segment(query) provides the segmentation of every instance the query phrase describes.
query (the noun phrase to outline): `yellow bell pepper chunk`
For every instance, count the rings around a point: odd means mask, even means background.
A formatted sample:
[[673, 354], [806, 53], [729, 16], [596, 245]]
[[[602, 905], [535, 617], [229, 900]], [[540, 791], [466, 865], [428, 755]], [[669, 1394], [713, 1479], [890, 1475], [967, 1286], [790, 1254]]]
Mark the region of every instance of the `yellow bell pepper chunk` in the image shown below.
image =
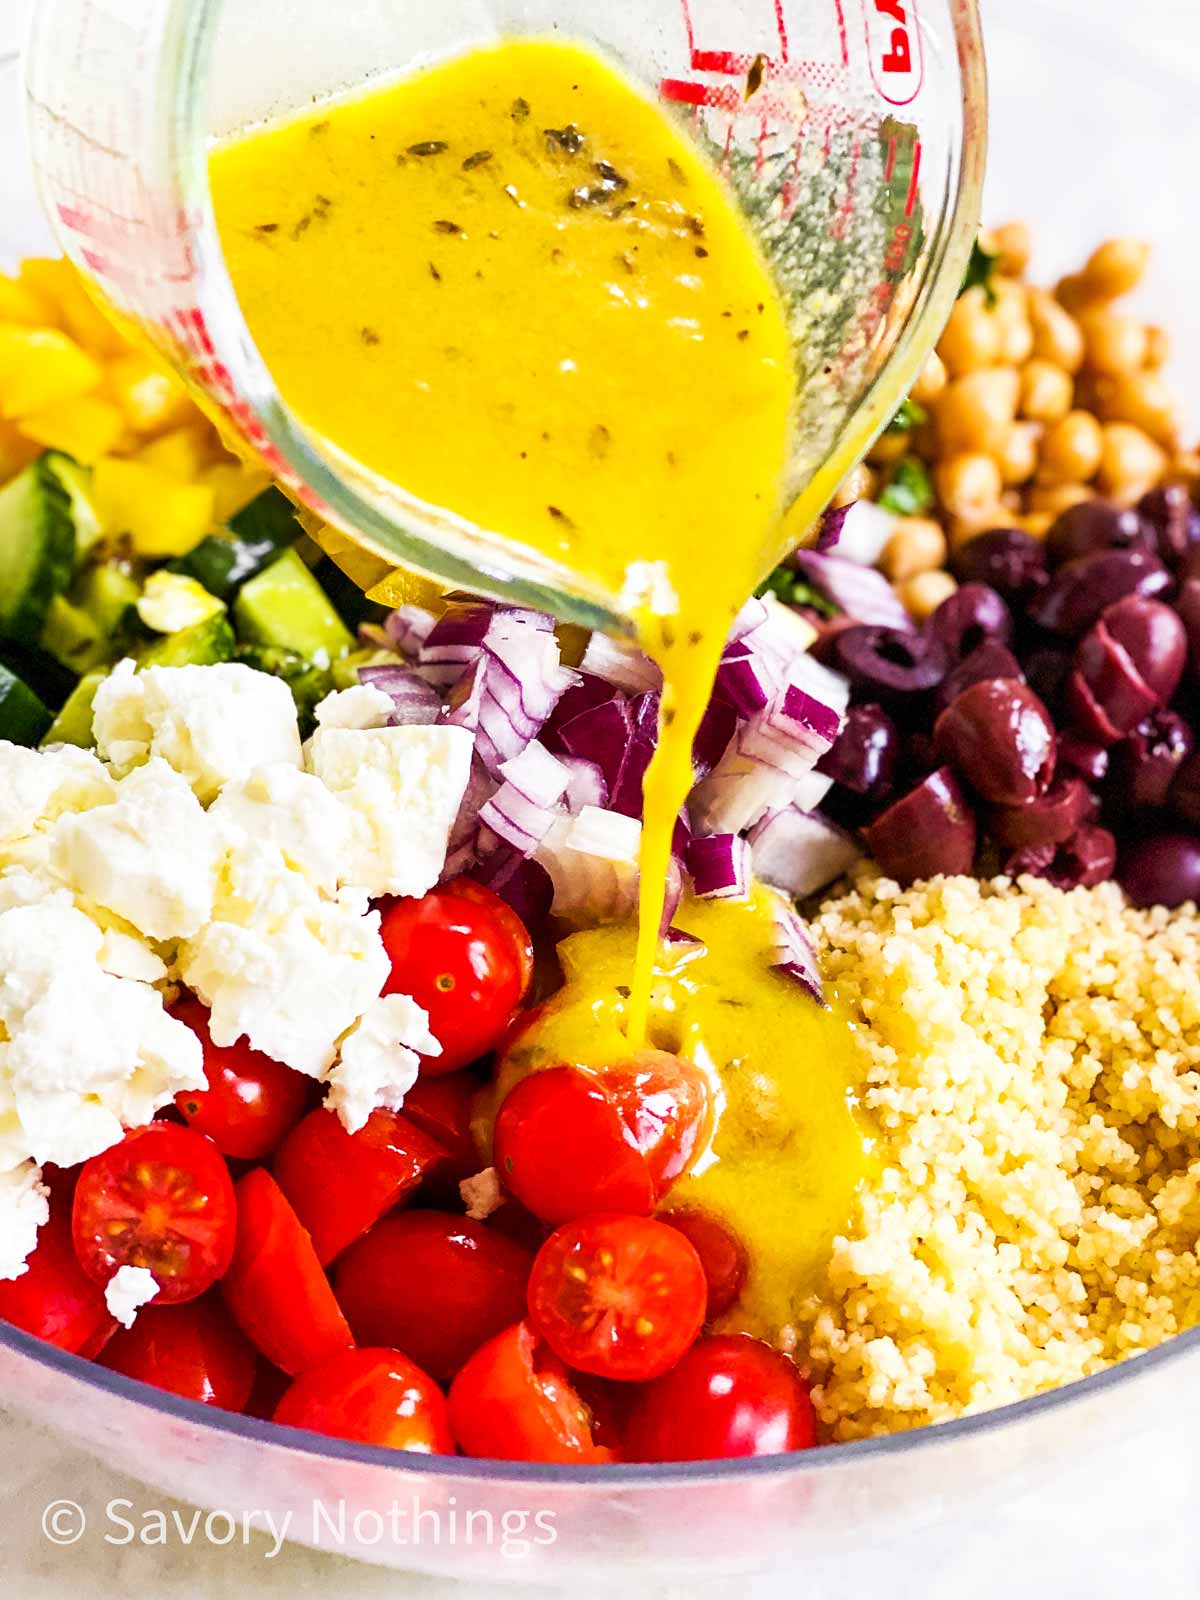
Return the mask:
[[145, 445], [138, 453], [139, 460], [182, 481], [193, 482], [199, 479], [207, 466], [212, 454], [211, 431], [203, 423], [196, 426], [180, 428], [165, 434]]
[[218, 523], [225, 523], [271, 485], [272, 477], [267, 471], [246, 464], [219, 464], [207, 470], [202, 479], [214, 492], [215, 518]]
[[157, 434], [195, 419], [195, 408], [182, 384], [159, 363], [139, 353], [130, 353], [112, 362], [108, 369], [108, 387], [113, 398], [121, 407], [130, 426], [140, 435]]
[[95, 302], [85, 286], [85, 280], [72, 263], [64, 258], [31, 258], [22, 263], [20, 270], [21, 287], [55, 310], [51, 320], [66, 331], [91, 353], [105, 358], [118, 355], [128, 349], [127, 342]]
[[5, 483], [28, 465], [42, 453], [40, 446], [27, 439], [11, 424], [0, 420], [0, 485]]
[[214, 526], [214, 494], [206, 484], [183, 484], [170, 475], [133, 459], [105, 458], [96, 465], [93, 478], [93, 496], [108, 536], [128, 536], [137, 552], [147, 557], [166, 558], [186, 555]]
[[0, 321], [20, 323], [31, 326], [48, 326], [55, 321], [54, 307], [15, 279], [0, 272]]
[[100, 457], [110, 454], [119, 443], [125, 430], [124, 416], [117, 406], [94, 395], [84, 395], [23, 417], [20, 423], [21, 432], [28, 438], [52, 450], [62, 451], [84, 465], [93, 465]]
[[40, 411], [95, 390], [104, 375], [101, 367], [70, 338], [56, 329], [26, 327], [11, 323], [0, 325], [0, 415], [13, 420]]

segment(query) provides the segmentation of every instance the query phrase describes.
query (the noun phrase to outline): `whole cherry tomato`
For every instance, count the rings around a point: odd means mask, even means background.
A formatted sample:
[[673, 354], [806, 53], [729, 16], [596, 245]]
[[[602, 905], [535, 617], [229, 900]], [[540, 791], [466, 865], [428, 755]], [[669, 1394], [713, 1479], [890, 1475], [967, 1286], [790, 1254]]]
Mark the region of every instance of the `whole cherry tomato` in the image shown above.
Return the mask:
[[491, 891], [469, 879], [459, 879], [420, 898], [394, 901], [383, 909], [381, 933], [393, 968], [384, 992], [409, 994], [428, 1013], [430, 1029], [443, 1048], [440, 1056], [422, 1059], [422, 1072], [437, 1075], [456, 1071], [496, 1048], [529, 989], [533, 968], [533, 948], [526, 928], [509, 906]]
[[265, 1168], [248, 1172], [237, 1184], [238, 1216], [237, 1243], [231, 1264], [220, 1285], [225, 1304], [243, 1333], [267, 1360], [290, 1375], [305, 1371], [355, 1343], [306, 1231], [283, 1193]]
[[575, 1388], [565, 1367], [524, 1321], [504, 1331], [480, 1348], [459, 1372], [450, 1389], [449, 1404], [451, 1427], [460, 1449], [468, 1456], [503, 1460], [577, 1465], [598, 1464], [613, 1460], [612, 1451], [594, 1442], [591, 1414]]
[[162, 1121], [128, 1131], [122, 1141], [88, 1160], [81, 1169], [75, 1189], [72, 1226], [75, 1249], [82, 1268], [98, 1283], [105, 1286], [122, 1265], [149, 1269], [158, 1284], [157, 1305], [170, 1305], [196, 1298], [223, 1275], [232, 1256], [236, 1231], [236, 1211], [233, 1187], [225, 1161], [215, 1144], [202, 1134]]
[[140, 1309], [131, 1329], [120, 1329], [104, 1349], [100, 1363], [110, 1369], [185, 1398], [234, 1412], [244, 1411], [256, 1380], [257, 1358], [254, 1349], [231, 1320], [218, 1296], [209, 1295], [183, 1305], [161, 1307], [151, 1304]]
[[624, 1428], [625, 1445], [631, 1460], [660, 1462], [768, 1455], [811, 1448], [816, 1442], [816, 1419], [808, 1388], [790, 1361], [772, 1347], [745, 1335], [715, 1335], [698, 1340], [673, 1369], [636, 1392]]
[[334, 1280], [336, 1295], [357, 1340], [364, 1345], [381, 1345], [401, 1349], [437, 1380], [448, 1381], [483, 1342], [521, 1317], [533, 1254], [481, 1223], [445, 1212], [418, 1210], [384, 1219], [340, 1256]]
[[475, 1099], [480, 1089], [480, 1081], [473, 1073], [462, 1071], [438, 1077], [422, 1075], [405, 1095], [403, 1114], [444, 1148], [450, 1159], [445, 1181], [457, 1191], [457, 1182], [478, 1172], [481, 1164], [479, 1152], [471, 1127]]
[[293, 1128], [277, 1152], [272, 1165], [273, 1175], [309, 1234], [321, 1265], [328, 1264], [348, 1245], [368, 1230], [383, 1214], [409, 1197], [425, 1179], [441, 1172], [450, 1161], [443, 1147], [403, 1114], [381, 1109], [373, 1112], [363, 1128], [351, 1135], [334, 1112], [318, 1107]]
[[284, 1394], [275, 1411], [274, 1420], [281, 1424], [369, 1444], [427, 1454], [454, 1454], [454, 1443], [450, 1428], [446, 1399], [431, 1378], [399, 1351], [365, 1348], [343, 1351], [298, 1377]]
[[252, 1048], [243, 1038], [227, 1048], [214, 1046], [208, 1032], [208, 1009], [190, 996], [173, 1007], [173, 1015], [189, 1026], [202, 1041], [207, 1088], [182, 1091], [175, 1098], [176, 1107], [191, 1128], [210, 1137], [226, 1157], [258, 1160], [270, 1154], [308, 1107], [311, 1080]]
[[748, 1269], [746, 1252], [740, 1240], [723, 1222], [709, 1212], [688, 1207], [661, 1213], [658, 1219], [682, 1232], [694, 1246], [701, 1260], [708, 1286], [706, 1321], [710, 1322], [722, 1315], [736, 1303], [742, 1291]]
[[564, 1224], [551, 1235], [537, 1255], [528, 1284], [529, 1317], [534, 1327], [567, 1365], [600, 1377], [640, 1382], [659, 1375], [676, 1363], [700, 1333], [707, 1305], [707, 1285], [699, 1255], [679, 1231], [649, 1218], [597, 1214]]
[[0, 1280], [0, 1319], [72, 1353], [94, 1357], [119, 1325], [108, 1310], [103, 1289], [81, 1268], [72, 1241], [70, 1188], [52, 1194], [49, 1219], [40, 1229], [35, 1248], [19, 1278]]

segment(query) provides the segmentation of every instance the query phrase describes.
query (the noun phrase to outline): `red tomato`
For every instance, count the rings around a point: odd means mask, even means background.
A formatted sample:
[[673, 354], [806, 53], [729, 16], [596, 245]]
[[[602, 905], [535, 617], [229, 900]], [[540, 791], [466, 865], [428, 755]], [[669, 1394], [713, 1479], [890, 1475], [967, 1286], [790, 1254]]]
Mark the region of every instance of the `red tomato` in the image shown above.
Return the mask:
[[149, 1268], [159, 1286], [155, 1304], [170, 1305], [196, 1298], [224, 1274], [232, 1255], [236, 1231], [234, 1190], [225, 1162], [214, 1143], [202, 1134], [163, 1121], [128, 1131], [122, 1141], [85, 1162], [79, 1175], [74, 1195], [73, 1234], [76, 1253], [83, 1269], [102, 1286], [124, 1265]]
[[509, 906], [491, 891], [468, 879], [460, 879], [421, 898], [395, 901], [382, 911], [382, 937], [393, 967], [384, 992], [410, 994], [428, 1013], [431, 1032], [443, 1047], [441, 1056], [423, 1059], [422, 1072], [438, 1075], [455, 1071], [495, 1049], [530, 987], [534, 951], [526, 928]]
[[594, 1442], [590, 1413], [573, 1386], [566, 1369], [524, 1321], [500, 1333], [479, 1349], [461, 1370], [450, 1388], [449, 1405], [451, 1426], [460, 1449], [470, 1457], [577, 1465], [598, 1464], [613, 1460], [612, 1452]]
[[446, 1179], [454, 1184], [478, 1171], [482, 1163], [471, 1125], [474, 1102], [480, 1088], [480, 1081], [473, 1073], [463, 1071], [438, 1077], [422, 1075], [404, 1097], [404, 1115], [444, 1148], [451, 1159]]
[[271, 1171], [308, 1231], [320, 1262], [326, 1265], [388, 1211], [411, 1195], [425, 1179], [442, 1170], [449, 1160], [443, 1147], [402, 1114], [377, 1109], [362, 1129], [350, 1135], [336, 1114], [320, 1107], [309, 1114], [291, 1131], [274, 1158]]
[[636, 1393], [624, 1431], [629, 1459], [647, 1462], [702, 1460], [774, 1454], [811, 1448], [816, 1442], [816, 1420], [807, 1385], [788, 1359], [764, 1343], [744, 1335], [719, 1335], [700, 1339], [670, 1371]]
[[340, 1352], [296, 1379], [279, 1402], [273, 1419], [278, 1423], [364, 1443], [429, 1454], [454, 1454], [446, 1399], [429, 1376], [397, 1350], [363, 1348]]
[[746, 1253], [740, 1241], [724, 1223], [707, 1211], [686, 1208], [660, 1214], [659, 1220], [683, 1233], [695, 1247], [704, 1268], [708, 1289], [706, 1320], [710, 1322], [730, 1309], [737, 1301], [744, 1285], [748, 1266]]
[[529, 1314], [534, 1327], [567, 1365], [600, 1377], [638, 1382], [660, 1375], [676, 1363], [699, 1334], [705, 1317], [707, 1286], [701, 1261], [694, 1247], [680, 1232], [650, 1218], [599, 1214], [562, 1225], [550, 1236], [536, 1257], [528, 1285]]
[[195, 1032], [203, 1045], [207, 1089], [180, 1091], [174, 1103], [190, 1127], [210, 1137], [226, 1157], [258, 1160], [270, 1154], [307, 1108], [311, 1080], [252, 1048], [243, 1038], [229, 1048], [212, 1045], [208, 1030], [208, 1009], [190, 996], [173, 1008], [173, 1014]]
[[478, 1222], [444, 1212], [420, 1210], [385, 1218], [341, 1256], [333, 1283], [338, 1300], [359, 1344], [399, 1348], [439, 1381], [448, 1381], [481, 1344], [522, 1317], [533, 1254]]
[[184, 1305], [160, 1307], [153, 1304], [141, 1308], [132, 1327], [118, 1331], [104, 1350], [100, 1363], [112, 1370], [183, 1397], [237, 1413], [245, 1409], [255, 1381], [257, 1366], [256, 1352], [231, 1320], [219, 1298], [211, 1295]]
[[75, 1254], [71, 1226], [71, 1203], [69, 1191], [52, 1195], [49, 1219], [39, 1231], [36, 1247], [19, 1278], [0, 1280], [0, 1319], [72, 1353], [94, 1357], [118, 1325], [108, 1310], [103, 1291], [83, 1270]]
[[497, 1116], [494, 1134], [495, 1163], [505, 1185], [531, 1211], [549, 1222], [563, 1222], [598, 1210], [648, 1215], [690, 1160], [708, 1120], [709, 1098], [706, 1081], [696, 1068], [672, 1055], [646, 1050], [627, 1061], [596, 1071], [568, 1065], [537, 1071], [518, 1084], [505, 1099]]
[[306, 1370], [353, 1346], [353, 1338], [315, 1253], [309, 1235], [271, 1175], [261, 1168], [248, 1172], [237, 1184], [238, 1215], [237, 1246], [221, 1287], [225, 1303], [242, 1332], [269, 1361], [291, 1375]]

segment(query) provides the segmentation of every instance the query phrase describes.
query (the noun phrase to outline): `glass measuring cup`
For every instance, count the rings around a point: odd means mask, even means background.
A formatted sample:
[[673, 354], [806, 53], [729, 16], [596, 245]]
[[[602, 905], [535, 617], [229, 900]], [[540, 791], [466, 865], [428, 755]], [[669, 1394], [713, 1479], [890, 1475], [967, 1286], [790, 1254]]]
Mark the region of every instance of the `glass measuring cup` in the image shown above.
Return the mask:
[[336, 7], [281, 0], [236, 6], [217, 0], [40, 0], [26, 57], [31, 149], [41, 192], [61, 245], [119, 312], [165, 354], [230, 427], [329, 528], [320, 535], [346, 571], [385, 600], [402, 597], [386, 576], [399, 566], [617, 633], [632, 628], [619, 599], [537, 552], [413, 495], [307, 431], [282, 398], [246, 327], [221, 256], [207, 192], [209, 140], [344, 88], [514, 33], [561, 34], [599, 48], [672, 107], [732, 181], [775, 269], [791, 315], [800, 381], [786, 500], [820, 504], [892, 415], [938, 332], [959, 285], [976, 227], [984, 153], [985, 89], [975, 0], [605, 0], [442, 0], [434, 7], [396, 0], [340, 0]]

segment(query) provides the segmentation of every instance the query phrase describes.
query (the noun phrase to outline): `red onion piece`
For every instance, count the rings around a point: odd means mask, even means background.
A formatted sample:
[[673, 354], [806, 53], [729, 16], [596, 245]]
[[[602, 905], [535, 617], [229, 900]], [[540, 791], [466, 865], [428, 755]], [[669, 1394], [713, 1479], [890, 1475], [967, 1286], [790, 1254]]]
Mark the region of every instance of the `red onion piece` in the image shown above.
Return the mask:
[[790, 904], [780, 899], [774, 910], [774, 931], [777, 958], [773, 969], [800, 985], [819, 1004], [825, 1005], [824, 994], [815, 952], [804, 922]]
[[877, 569], [838, 557], [809, 550], [797, 550], [791, 558], [791, 565], [803, 574], [817, 591], [846, 615], [863, 624], [884, 626], [903, 631], [912, 631], [914, 625], [891, 585]]
[[686, 869], [692, 879], [694, 892], [698, 898], [713, 899], [743, 900], [748, 896], [751, 870], [750, 847], [745, 838], [731, 833], [694, 838], [689, 843], [685, 858]]
[[394, 708], [390, 721], [390, 725], [429, 725], [437, 722], [442, 710], [442, 695], [412, 668], [399, 665], [377, 664], [362, 666], [357, 670], [360, 683], [373, 687], [389, 696]]
[[764, 882], [785, 891], [795, 899], [803, 899], [820, 891], [844, 875], [863, 853], [852, 836], [819, 814], [803, 812], [792, 806], [785, 810], [768, 814], [755, 826], [749, 837], [755, 875]]

